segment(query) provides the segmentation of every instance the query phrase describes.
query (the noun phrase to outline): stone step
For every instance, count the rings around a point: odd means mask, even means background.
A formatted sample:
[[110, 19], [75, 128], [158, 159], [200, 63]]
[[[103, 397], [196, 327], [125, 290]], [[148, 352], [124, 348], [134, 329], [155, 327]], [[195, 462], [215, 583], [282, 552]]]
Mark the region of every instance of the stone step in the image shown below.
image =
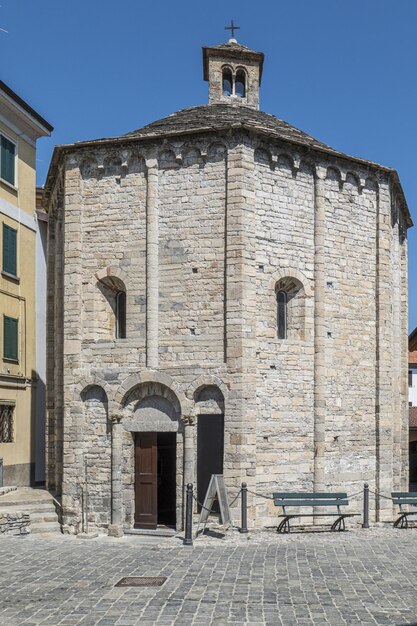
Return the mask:
[[32, 524], [32, 521], [29, 527], [31, 534], [48, 533], [61, 533], [61, 528], [57, 520], [55, 523], [51, 522], [39, 522]]
[[26, 511], [29, 513], [30, 517], [31, 526], [36, 523], [36, 524], [44, 522], [50, 523], [54, 522], [57, 523], [57, 515], [55, 511], [48, 514], [49, 513], [39, 512], [34, 513], [31, 511]]
[[6, 496], [0, 498], [0, 508], [7, 507], [38, 505], [50, 505], [55, 503], [52, 497], [48, 498], [44, 498], [37, 499], [21, 497], [21, 498], [17, 497], [13, 498], [11, 493]]
[[3, 511], [22, 510], [34, 512], [55, 512], [56, 510], [55, 506], [53, 502], [42, 502], [36, 503], [32, 501], [30, 503], [20, 502], [0, 503], [0, 511], [3, 510]]
[[19, 488], [19, 489], [0, 497], [0, 512], [12, 514], [15, 513], [25, 513], [30, 515], [30, 532], [35, 534], [40, 533], [61, 532], [54, 500], [51, 494], [43, 489]]

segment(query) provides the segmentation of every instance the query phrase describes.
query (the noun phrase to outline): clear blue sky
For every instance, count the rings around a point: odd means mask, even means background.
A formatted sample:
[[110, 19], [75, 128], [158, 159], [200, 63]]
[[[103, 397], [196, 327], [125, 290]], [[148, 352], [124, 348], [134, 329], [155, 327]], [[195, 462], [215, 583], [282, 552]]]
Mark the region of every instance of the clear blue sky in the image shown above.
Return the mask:
[[[278, 116], [341, 151], [395, 167], [399, 172], [412, 215], [417, 224], [417, 160], [415, 148], [417, 133], [417, 0], [221, 0], [158, 0], [153, 3], [137, 0], [1, 0], [0, 23], [9, 33], [0, 35], [1, 78], [56, 127], [52, 137], [38, 141], [38, 184], [44, 183], [53, 145], [125, 133], [182, 108], [207, 103], [207, 85], [202, 78], [201, 46], [221, 43], [229, 37], [223, 27], [233, 18], [241, 28], [237, 36], [241, 43], [265, 52], [266, 57], [261, 96], [261, 109]], [[417, 326], [417, 227], [409, 232], [410, 304], [410, 330]]]

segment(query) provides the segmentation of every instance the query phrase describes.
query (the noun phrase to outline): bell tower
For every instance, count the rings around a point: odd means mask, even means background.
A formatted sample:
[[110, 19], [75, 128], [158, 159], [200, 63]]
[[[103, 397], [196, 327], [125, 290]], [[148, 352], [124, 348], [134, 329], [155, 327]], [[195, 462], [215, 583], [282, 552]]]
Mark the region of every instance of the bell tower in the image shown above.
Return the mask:
[[264, 54], [250, 49], [238, 43], [236, 39], [232, 38], [226, 43], [211, 47], [203, 47], [203, 57], [204, 79], [209, 82], [209, 104], [222, 103], [247, 106], [259, 110], [259, 90], [261, 81], [264, 58]]

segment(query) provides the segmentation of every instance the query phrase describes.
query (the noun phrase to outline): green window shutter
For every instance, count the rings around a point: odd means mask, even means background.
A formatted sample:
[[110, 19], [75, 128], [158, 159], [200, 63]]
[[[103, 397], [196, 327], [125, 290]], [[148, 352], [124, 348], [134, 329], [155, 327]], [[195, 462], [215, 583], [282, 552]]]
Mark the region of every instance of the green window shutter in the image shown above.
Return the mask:
[[3, 271], [15, 276], [17, 275], [17, 231], [3, 223]]
[[17, 361], [18, 359], [18, 320], [4, 315], [3, 332], [3, 336], [4, 346], [3, 355], [5, 359]]
[[1, 135], [1, 177], [5, 180], [13, 185], [15, 184], [15, 144], [10, 141], [5, 137]]

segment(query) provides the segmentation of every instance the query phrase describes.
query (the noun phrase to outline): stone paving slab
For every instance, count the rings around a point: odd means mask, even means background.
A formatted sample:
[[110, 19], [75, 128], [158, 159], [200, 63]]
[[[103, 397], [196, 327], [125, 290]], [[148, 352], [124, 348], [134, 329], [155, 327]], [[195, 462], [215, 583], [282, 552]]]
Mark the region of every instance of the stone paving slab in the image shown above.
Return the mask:
[[[0, 539], [0, 626], [153, 626], [224, 625], [233, 624], [257, 626], [320, 625], [417, 625], [417, 595], [415, 577], [415, 565], [417, 561], [417, 529], [399, 530], [381, 528], [340, 533], [316, 532], [279, 536], [272, 532], [242, 536], [235, 532], [228, 533], [224, 539], [205, 537], [196, 541], [193, 547], [184, 547], [178, 538], [125, 537], [121, 539], [102, 537], [82, 543], [71, 536], [54, 536]], [[162, 587], [148, 588], [113, 587], [124, 576], [167, 576], [167, 581]]]

